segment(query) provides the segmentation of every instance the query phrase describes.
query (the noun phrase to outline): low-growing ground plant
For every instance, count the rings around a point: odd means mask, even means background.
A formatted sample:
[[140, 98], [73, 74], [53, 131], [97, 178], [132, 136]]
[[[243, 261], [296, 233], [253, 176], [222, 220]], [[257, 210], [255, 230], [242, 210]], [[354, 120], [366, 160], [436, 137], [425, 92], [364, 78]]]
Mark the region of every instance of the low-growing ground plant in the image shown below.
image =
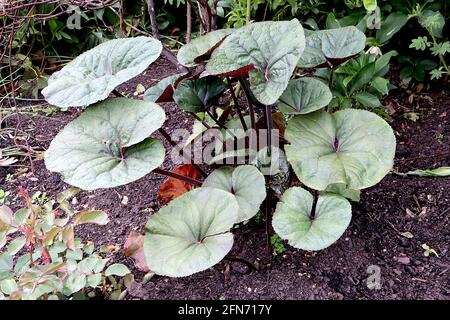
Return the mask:
[[110, 221], [104, 212], [98, 210], [75, 212], [71, 209], [69, 200], [80, 191], [76, 188], [69, 188], [58, 195], [55, 200], [48, 200], [44, 203], [34, 201], [25, 190], [21, 189], [20, 195], [26, 203], [25, 207], [13, 212], [8, 206], [0, 206], [0, 300], [57, 300], [99, 298], [119, 299], [126, 296], [126, 285], [133, 281], [133, 277], [127, 267], [121, 264], [114, 264], [107, 266], [110, 259], [106, 248], [96, 248], [93, 242], [83, 242], [75, 236], [75, 229], [82, 224], [92, 224], [105, 225]]
[[[45, 162], [48, 169], [61, 174], [67, 183], [86, 190], [114, 187], [130, 183], [152, 172], [169, 176], [158, 196], [166, 205], [149, 217], [143, 241], [143, 254], [148, 268], [157, 274], [175, 277], [187, 276], [210, 268], [224, 259], [237, 260], [229, 255], [234, 243], [233, 227], [252, 218], [260, 211], [264, 212], [267, 228], [267, 244], [271, 245], [272, 227], [278, 236], [296, 248], [304, 250], [323, 250], [340, 238], [350, 223], [352, 212], [350, 201], [359, 201], [360, 190], [376, 185], [392, 168], [395, 150], [395, 137], [392, 129], [382, 118], [368, 111], [351, 108], [332, 110], [329, 105], [333, 98], [333, 75], [339, 66], [357, 56], [364, 50], [366, 42], [364, 34], [354, 27], [315, 31], [304, 30], [301, 24], [295, 19], [290, 21], [252, 23], [238, 29], [217, 30], [193, 40], [178, 52], [178, 60], [187, 71], [163, 79], [145, 92], [143, 101], [111, 96], [118, 85], [138, 75], [160, 56], [162, 48], [160, 41], [147, 37], [111, 40], [85, 53], [51, 76], [43, 93], [48, 102], [59, 107], [88, 107], [55, 137], [45, 154]], [[179, 131], [172, 136], [162, 128], [166, 118], [164, 110], [157, 104], [174, 101], [182, 110], [196, 119], [193, 131], [184, 134], [179, 142]], [[150, 136], [157, 131], [173, 145], [172, 156], [185, 162], [184, 167], [171, 172], [160, 169], [166, 154], [162, 142]], [[323, 79], [316, 74], [317, 69], [329, 69], [330, 78]], [[202, 152], [196, 159], [194, 146], [199, 144]], [[205, 172], [207, 165], [213, 170], [208, 176]]]
[[426, 72], [433, 70], [438, 66], [434, 61], [420, 57], [404, 56], [399, 56], [397, 60], [403, 65], [403, 67], [400, 72], [400, 79], [404, 79], [413, 78], [417, 81], [424, 81], [425, 79]]
[[[383, 106], [380, 101], [382, 97], [388, 95], [390, 89], [394, 87], [385, 76], [389, 70], [389, 64], [391, 57], [397, 55], [397, 51], [391, 51], [384, 54], [378, 53], [379, 48], [374, 47], [368, 50], [374, 52], [374, 54], [368, 53], [364, 53], [340, 66], [336, 69], [335, 74], [333, 88], [333, 99], [330, 103], [330, 107], [339, 110], [358, 106], [367, 109], [379, 108]], [[329, 77], [329, 71], [325, 74]]]
[[10, 194], [10, 192], [8, 191], [6, 191], [2, 189], [0, 189], [0, 205], [5, 205], [7, 203], [8, 197]]
[[429, 36], [421, 36], [412, 40], [410, 47], [416, 50], [421, 51], [428, 49], [431, 51], [432, 55], [439, 59], [439, 65], [430, 71], [431, 79], [439, 79], [446, 75], [446, 80], [450, 74], [450, 68], [449, 63], [447, 60], [450, 53], [450, 40], [443, 38], [443, 31], [445, 23], [445, 17], [438, 11], [426, 10], [418, 4], [410, 17], [417, 17], [419, 23], [427, 32]]

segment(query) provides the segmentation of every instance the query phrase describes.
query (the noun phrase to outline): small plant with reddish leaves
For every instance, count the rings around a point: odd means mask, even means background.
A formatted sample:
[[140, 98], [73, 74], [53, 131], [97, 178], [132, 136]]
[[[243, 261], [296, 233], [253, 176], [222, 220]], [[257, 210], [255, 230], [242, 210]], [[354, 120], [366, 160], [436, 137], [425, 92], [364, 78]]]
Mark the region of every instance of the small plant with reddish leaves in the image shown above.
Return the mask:
[[85, 299], [95, 297], [118, 299], [123, 297], [127, 293], [122, 288], [133, 280], [132, 276], [126, 266], [119, 264], [114, 264], [106, 268], [110, 258], [105, 256], [105, 252], [95, 249], [94, 243], [90, 242], [83, 243], [80, 239], [75, 237], [75, 228], [83, 224], [92, 224], [105, 225], [109, 221], [107, 215], [99, 210], [75, 212], [71, 209], [69, 200], [77, 194], [79, 190], [75, 188], [70, 188], [59, 194], [55, 200], [49, 200], [44, 203], [36, 204], [26, 191], [21, 189], [19, 193], [26, 203], [25, 207], [14, 212], [8, 206], [0, 206], [0, 300], [24, 300], [49, 299], [53, 300], [72, 299]]

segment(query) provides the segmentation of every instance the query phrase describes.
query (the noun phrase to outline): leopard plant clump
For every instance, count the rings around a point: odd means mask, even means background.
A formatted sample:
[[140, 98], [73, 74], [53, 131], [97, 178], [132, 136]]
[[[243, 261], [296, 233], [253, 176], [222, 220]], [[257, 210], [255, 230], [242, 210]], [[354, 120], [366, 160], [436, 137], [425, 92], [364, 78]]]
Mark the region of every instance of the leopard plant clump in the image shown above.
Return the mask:
[[[197, 38], [179, 50], [178, 60], [184, 71], [163, 79], [145, 92], [143, 100], [109, 97], [118, 85], [138, 75], [161, 55], [162, 46], [159, 41], [149, 37], [113, 40], [102, 44], [80, 56], [50, 77], [48, 86], [43, 93], [48, 102], [59, 107], [87, 107], [78, 118], [72, 121], [55, 138], [44, 156], [48, 170], [61, 173], [67, 183], [86, 190], [114, 187], [130, 183], [152, 172], [161, 173], [159, 167], [166, 157], [162, 142], [150, 136], [157, 130], [167, 137], [162, 127], [166, 119], [165, 113], [158, 103], [175, 102], [181, 110], [196, 118], [192, 135], [186, 144], [196, 141], [200, 133], [215, 129], [217, 134], [211, 158], [203, 165], [214, 165], [215, 170], [202, 181], [175, 176], [192, 186], [150, 217], [146, 226], [144, 253], [148, 267], [157, 274], [175, 277], [187, 276], [207, 269], [221, 261], [233, 247], [233, 225], [255, 217], [263, 203], [269, 207], [267, 219], [272, 218], [270, 205], [279, 197], [271, 225], [276, 233], [294, 247], [305, 250], [320, 250], [329, 246], [341, 237], [351, 221], [351, 206], [349, 200], [358, 201], [360, 191], [378, 183], [392, 169], [396, 143], [393, 130], [384, 120], [372, 112], [349, 108], [333, 112], [327, 108], [333, 98], [332, 90], [333, 79], [324, 79], [315, 72], [325, 68], [332, 70], [364, 51], [366, 37], [355, 27], [316, 31], [304, 30], [298, 20], [259, 22], [236, 29], [217, 30]], [[265, 134], [268, 144], [256, 146], [251, 140]], [[239, 147], [224, 151], [222, 147], [232, 139]], [[302, 187], [289, 186], [294, 174], [300, 180]], [[219, 107], [219, 97], [229, 101], [226, 107]], [[244, 94], [242, 101], [237, 94]]]

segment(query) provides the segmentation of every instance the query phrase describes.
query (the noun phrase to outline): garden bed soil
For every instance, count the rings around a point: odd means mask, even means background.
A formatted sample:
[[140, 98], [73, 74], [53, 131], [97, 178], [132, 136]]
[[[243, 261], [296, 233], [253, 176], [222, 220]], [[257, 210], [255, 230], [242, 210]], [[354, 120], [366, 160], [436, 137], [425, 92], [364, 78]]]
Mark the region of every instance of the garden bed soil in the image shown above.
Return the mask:
[[[450, 177], [440, 178], [403, 177], [390, 173], [380, 184], [362, 192], [361, 202], [353, 205], [353, 217], [350, 226], [337, 243], [322, 251], [313, 253], [297, 250], [287, 245], [284, 253], [275, 255], [267, 253], [265, 222], [252, 219], [249, 223], [234, 230], [235, 244], [231, 254], [258, 264], [259, 270], [247, 274], [245, 265], [225, 261], [206, 271], [184, 278], [171, 278], [155, 276], [146, 284], [139, 283], [145, 273], [135, 270], [132, 258], [125, 258], [120, 250], [115, 256], [115, 261], [127, 264], [139, 281], [129, 289], [129, 299], [426, 299], [450, 299], [450, 293], [450, 223]], [[392, 123], [398, 143], [394, 170], [401, 172], [450, 165], [450, 97], [448, 91], [433, 92], [424, 87], [420, 92], [415, 90], [397, 89], [383, 102], [392, 116]], [[94, 208], [106, 211], [112, 221], [106, 226], [82, 226], [77, 235], [98, 245], [116, 244], [122, 247], [131, 230], [142, 231], [150, 214], [158, 210], [157, 191], [164, 177], [151, 173], [136, 182], [112, 189], [83, 192], [78, 195], [76, 208]], [[13, 202], [20, 185], [31, 193], [41, 191], [53, 196], [68, 187], [57, 174], [49, 172], [40, 158], [34, 161], [35, 174], [17, 174], [21, 168], [0, 168], [0, 188], [10, 191]], [[77, 116], [77, 110], [56, 113], [50, 117], [21, 115], [22, 123], [30, 137], [29, 142], [36, 150], [45, 150], [51, 140], [65, 124]], [[147, 88], [158, 79], [174, 73], [175, 69], [166, 60], [158, 60], [148, 71], [118, 89], [132, 96], [139, 82]], [[164, 126], [167, 131], [182, 128], [190, 128], [192, 121], [173, 104], [163, 104], [168, 118]], [[370, 270], [380, 269], [381, 285], [380, 289], [369, 289], [366, 282]], [[439, 256], [424, 256], [423, 243], [435, 249]], [[6, 173], [16, 174], [13, 183], [6, 183]], [[170, 170], [173, 165], [168, 158], [163, 166]], [[411, 232], [412, 238], [403, 237], [403, 232]], [[13, 117], [7, 122], [8, 126], [15, 126]], [[2, 145], [12, 144], [12, 140], [0, 141]], [[419, 117], [414, 123], [404, 115], [410, 117]], [[165, 142], [166, 149], [170, 150], [169, 144]], [[21, 164], [30, 165], [25, 159]]]

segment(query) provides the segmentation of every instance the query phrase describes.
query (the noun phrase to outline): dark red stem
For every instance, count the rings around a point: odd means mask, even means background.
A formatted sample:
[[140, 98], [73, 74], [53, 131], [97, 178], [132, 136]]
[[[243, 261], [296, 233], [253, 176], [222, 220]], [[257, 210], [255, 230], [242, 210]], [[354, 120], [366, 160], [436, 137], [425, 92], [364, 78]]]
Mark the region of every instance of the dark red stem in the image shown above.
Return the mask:
[[314, 220], [316, 216], [316, 210], [318, 198], [319, 194], [318, 196], [318, 191], [314, 190], [313, 197], [314, 197], [313, 202], [313, 203], [310, 216], [312, 221], [313, 220]]
[[252, 103], [249, 89], [244, 79], [239, 79], [240, 82], [245, 94], [248, 105], [250, 115], [251, 119], [251, 128], [254, 130], [256, 130], [256, 115], [254, 109], [253, 103]]
[[230, 78], [227, 78], [227, 84], [236, 109], [242, 125], [244, 131], [247, 131], [247, 125], [245, 122], [245, 120], [239, 105], [238, 100], [231, 82]]
[[154, 170], [153, 171], [153, 172], [159, 174], [167, 176], [187, 183], [196, 186], [201, 186], [202, 184], [202, 182], [192, 178], [185, 176], [169, 171], [162, 169], [158, 168]]
[[[266, 231], [267, 251], [269, 255], [271, 255], [273, 250], [271, 241], [272, 231], [272, 225], [271, 227], [272, 221], [271, 198], [271, 191], [270, 186], [267, 189], [267, 197], [265, 203], [266, 226]], [[270, 185], [270, 176], [269, 176], [267, 184]]]
[[[178, 149], [176, 142], [173, 141], [168, 133], [162, 127], [157, 130], [161, 133], [161, 134], [174, 148]], [[207, 175], [205, 171], [199, 166], [197, 164], [193, 164], [193, 165], [199, 172], [203, 177], [206, 177]], [[176, 150], [180, 153], [181, 153], [182, 150]]]

